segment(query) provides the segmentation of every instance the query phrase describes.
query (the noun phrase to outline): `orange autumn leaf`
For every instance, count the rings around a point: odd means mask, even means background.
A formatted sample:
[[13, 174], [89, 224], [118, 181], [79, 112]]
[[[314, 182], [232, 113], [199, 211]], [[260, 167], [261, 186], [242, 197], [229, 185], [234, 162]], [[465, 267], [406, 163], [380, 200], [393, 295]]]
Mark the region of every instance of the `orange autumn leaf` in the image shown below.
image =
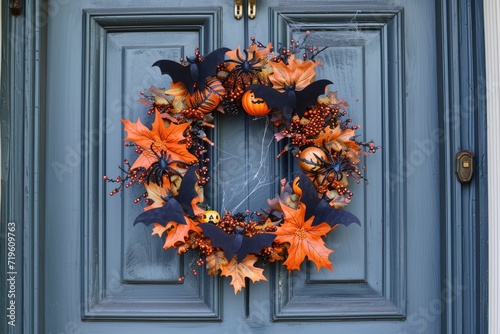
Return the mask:
[[[241, 62], [241, 59], [246, 59], [250, 62], [257, 61], [253, 66], [262, 66], [272, 49], [272, 44], [270, 43], [264, 48], [260, 48], [255, 44], [253, 44], [246, 50], [248, 53], [248, 59], [244, 51], [242, 51], [240, 46], [233, 50], [228, 51], [225, 55], [228, 59], [233, 60], [239, 63]], [[233, 70], [237, 64], [233, 62], [226, 62], [226, 66], [228, 71]]]
[[260, 47], [256, 44], [254, 44], [250, 45], [249, 50], [249, 52], [255, 52], [256, 58], [259, 59], [266, 59], [273, 49], [273, 47], [272, 43], [268, 43], [265, 48], [258, 48]]
[[[185, 217], [186, 224], [181, 224], [174, 222], [168, 222], [165, 228], [167, 232], [166, 240], [163, 248], [166, 249], [173, 247], [178, 243], [184, 243], [186, 238], [188, 238], [191, 231], [201, 233], [201, 229], [197, 226], [198, 222], [194, 221], [187, 217]], [[153, 234], [156, 233], [156, 229], [161, 232], [161, 229], [155, 225], [155, 227], [153, 230]]]
[[339, 109], [344, 109], [348, 107], [350, 105], [342, 98], [338, 98], [338, 92], [335, 92], [329, 91], [323, 96], [318, 97], [318, 104], [320, 104], [332, 106]]
[[225, 256], [223, 251], [216, 251], [205, 257], [207, 258], [206, 259], [206, 266], [209, 275], [214, 275], [215, 277], [218, 273], [218, 271], [222, 269], [222, 267], [228, 264], [228, 261]]
[[154, 223], [154, 227], [151, 235], [155, 235], [155, 234], [159, 236], [160, 237], [162, 237], [163, 233], [165, 233], [167, 229], [167, 227], [162, 225], [163, 224], [158, 223]]
[[[226, 52], [226, 57], [230, 60], [237, 61], [235, 62], [240, 62], [240, 59], [245, 59], [245, 54], [241, 50], [240, 46], [238, 45], [236, 49]], [[238, 64], [231, 61], [226, 61], [226, 66], [228, 71], [230, 71], [234, 69], [237, 65]], [[252, 53], [249, 53], [249, 59], [253, 59], [252, 57]]]
[[274, 88], [283, 91], [285, 86], [290, 86], [294, 85], [296, 90], [301, 90], [311, 83], [313, 81], [316, 74], [314, 68], [316, 64], [310, 60], [304, 60], [296, 59], [293, 54], [288, 60], [288, 65], [283, 62], [272, 62], [270, 63], [273, 68], [273, 73], [268, 77]]
[[274, 234], [278, 235], [275, 240], [278, 243], [289, 243], [288, 253], [288, 257], [284, 263], [289, 271], [295, 270], [300, 270], [301, 264], [306, 257], [311, 261], [315, 263], [319, 271], [322, 266], [332, 270], [332, 263], [328, 258], [329, 254], [334, 251], [327, 248], [322, 237], [326, 235], [332, 228], [325, 222], [315, 226], [311, 226], [315, 216], [311, 216], [306, 222], [305, 219], [306, 206], [301, 202], [297, 209], [293, 209], [282, 203], [281, 206], [284, 213], [284, 222], [278, 228]]
[[[184, 133], [190, 125], [190, 123], [185, 123], [177, 125], [172, 123], [167, 127], [164, 122], [159, 112], [156, 112], [154, 121], [151, 130], [142, 124], [139, 118], [136, 124], [128, 120], [122, 120], [128, 135], [124, 140], [133, 142], [144, 150], [132, 165], [132, 169], [140, 167], [149, 168], [154, 162], [158, 161], [158, 155], [164, 152], [169, 155], [171, 160], [176, 160], [183, 161], [189, 164], [197, 161], [197, 158], [189, 152], [185, 144], [178, 144], [185, 139]], [[151, 149], [151, 146], [156, 153], [156, 155]], [[176, 167], [176, 163], [170, 166]]]
[[233, 286], [235, 294], [243, 288], [245, 287], [245, 278], [247, 277], [254, 282], [262, 280], [267, 281], [266, 277], [263, 274], [264, 269], [253, 267], [258, 258], [252, 254], [248, 254], [239, 264], [237, 261], [235, 256], [228, 264], [222, 266], [221, 276], [222, 275], [227, 277], [232, 276], [231, 285]]
[[197, 204], [203, 202], [202, 198], [199, 196], [197, 196], [193, 198], [191, 202], [191, 206], [193, 210], [194, 215], [197, 216], [201, 215], [206, 210], [202, 208]]
[[144, 211], [147, 211], [151, 209], [158, 208], [162, 207], [165, 203], [164, 198], [168, 197], [168, 191], [171, 187], [169, 176], [165, 175], [163, 177], [163, 186], [160, 186], [154, 182], [146, 183], [144, 185], [149, 199], [152, 200], [152, 204], [149, 205], [144, 208]]
[[358, 144], [351, 138], [355, 138], [355, 133], [353, 129], [347, 129], [343, 130], [338, 126], [332, 129], [330, 126], [326, 126], [314, 140], [314, 144], [319, 147], [323, 146], [330, 150], [332, 149], [339, 152], [341, 151], [345, 151], [348, 158], [356, 165], [359, 161], [359, 152], [360, 148]]
[[175, 97], [183, 97], [187, 95], [187, 91], [184, 84], [183, 83], [179, 81], [180, 82], [172, 83], [170, 88], [169, 89], [164, 91], [164, 94], [169, 95]]

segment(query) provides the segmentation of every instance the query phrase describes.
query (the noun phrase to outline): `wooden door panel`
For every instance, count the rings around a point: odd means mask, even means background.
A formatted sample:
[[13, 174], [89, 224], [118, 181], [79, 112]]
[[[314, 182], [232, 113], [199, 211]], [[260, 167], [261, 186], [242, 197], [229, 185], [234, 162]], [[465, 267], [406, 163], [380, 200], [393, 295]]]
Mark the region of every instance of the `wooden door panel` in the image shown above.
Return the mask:
[[142, 90], [152, 85], [168, 88], [169, 80], [167, 76], [162, 76], [158, 68], [151, 67], [155, 61], [161, 59], [179, 59], [190, 55], [198, 45], [203, 50], [217, 48], [217, 38], [211, 35], [220, 30], [220, 9], [200, 11], [196, 16], [181, 11], [161, 14], [157, 12], [121, 13], [116, 10], [90, 10], [84, 12], [85, 25], [84, 36], [86, 47], [84, 52], [85, 74], [84, 112], [85, 128], [84, 133], [94, 134], [85, 147], [83, 188], [85, 199], [89, 202], [83, 207], [84, 255], [84, 319], [146, 318], [175, 319], [183, 318], [216, 320], [220, 318], [219, 292], [216, 278], [205, 275], [180, 283], [177, 278], [187, 275], [191, 269], [192, 256], [180, 256], [162, 250], [162, 239], [151, 237], [151, 229], [142, 225], [133, 226], [133, 220], [142, 210], [142, 205], [134, 205], [134, 199], [141, 197], [143, 190], [133, 187], [113, 197], [109, 197], [110, 187], [98, 180], [104, 175], [122, 174], [115, 166], [126, 159], [134, 161], [134, 148], [122, 146], [122, 140], [125, 136], [120, 119], [137, 120], [138, 115], [144, 123], [148, 123], [146, 108], [138, 102]]
[[283, 268], [278, 268], [274, 277], [274, 287], [277, 297], [273, 315], [276, 320], [291, 319], [391, 318], [400, 319], [405, 315], [404, 283], [406, 279], [404, 268], [404, 202], [403, 183], [390, 183], [381, 176], [388, 170], [394, 174], [403, 167], [395, 162], [402, 149], [403, 135], [400, 130], [403, 126], [403, 71], [402, 62], [398, 62], [403, 51], [402, 28], [403, 13], [401, 9], [388, 8], [362, 14], [356, 9], [345, 8], [339, 13], [327, 13], [311, 10], [306, 13], [276, 6], [269, 11], [272, 18], [271, 35], [281, 42], [291, 37], [298, 41], [305, 39], [305, 32], [309, 31], [308, 43], [320, 47], [329, 46], [318, 56], [323, 65], [317, 71], [317, 78], [329, 78], [335, 83], [328, 88], [338, 92], [338, 96], [349, 102], [349, 115], [361, 128], [362, 139], [373, 140], [382, 146], [382, 150], [362, 162], [368, 167], [364, 172], [369, 184], [352, 185], [352, 189], [355, 195], [346, 210], [355, 213], [362, 222], [362, 226], [340, 227], [328, 237], [327, 243], [336, 252], [331, 256], [334, 268], [333, 272], [323, 269], [319, 272], [310, 264], [304, 265], [301, 271], [290, 274]]

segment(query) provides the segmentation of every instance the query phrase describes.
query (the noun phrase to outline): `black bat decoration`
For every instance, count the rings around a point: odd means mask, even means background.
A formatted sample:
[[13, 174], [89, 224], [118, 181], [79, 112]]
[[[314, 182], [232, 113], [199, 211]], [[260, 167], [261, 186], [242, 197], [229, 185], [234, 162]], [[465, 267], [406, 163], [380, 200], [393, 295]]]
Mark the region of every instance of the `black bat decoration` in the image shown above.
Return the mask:
[[286, 120], [290, 120], [294, 110], [301, 118], [307, 106], [316, 104], [318, 96], [325, 94], [325, 87], [333, 82], [324, 79], [313, 82], [300, 91], [295, 90], [295, 85], [285, 87], [285, 92], [281, 92], [271, 87], [257, 84], [248, 86], [246, 90], [251, 90], [257, 98], [260, 98], [264, 100], [269, 108], [277, 108], [281, 110]]
[[182, 206], [171, 194], [165, 198], [164, 197], [165, 203], [162, 207], [158, 208], [151, 209], [142, 213], [135, 218], [134, 225], [141, 223], [147, 226], [151, 225], [153, 223], [166, 224], [171, 221], [181, 224], [186, 224], [184, 216], [184, 211]]
[[311, 226], [315, 226], [325, 222], [333, 227], [337, 224], [341, 224], [348, 226], [353, 223], [361, 225], [359, 219], [353, 214], [347, 211], [337, 209], [329, 205], [329, 203], [324, 199], [318, 198], [316, 189], [310, 179], [304, 173], [299, 173], [297, 182], [302, 192], [300, 201], [306, 205], [306, 209], [305, 220], [309, 219], [311, 216], [315, 216]]
[[176, 197], [171, 194], [164, 199], [165, 203], [162, 207], [151, 209], [142, 213], [135, 219], [134, 224], [142, 223], [148, 226], [156, 222], [156, 223], [165, 224], [172, 221], [181, 224], [186, 224], [185, 215], [193, 218], [194, 214], [191, 202], [198, 194], [195, 189], [195, 186], [198, 181], [196, 174], [196, 170], [199, 166], [190, 166], [184, 175]]
[[158, 66], [160, 69], [162, 74], [167, 74], [171, 76], [174, 83], [179, 82], [183, 82], [187, 90], [192, 94], [195, 88], [203, 90], [205, 86], [205, 81], [208, 76], [213, 76], [216, 74], [218, 65], [224, 62], [225, 53], [231, 50], [228, 48], [220, 48], [206, 55], [200, 62], [197, 58], [187, 57], [189, 64], [185, 66], [177, 62], [169, 60], [160, 60], [155, 62], [152, 66]]
[[236, 253], [238, 263], [242, 261], [248, 254], [253, 253], [258, 254], [262, 248], [270, 246], [277, 235], [274, 235], [265, 233], [257, 234], [252, 237], [248, 237], [244, 235], [244, 230], [243, 230], [233, 234], [228, 234], [218, 227], [210, 223], [204, 223], [197, 225], [202, 228], [204, 235], [210, 238], [214, 247], [218, 247], [222, 249], [227, 259], [230, 261]]
[[194, 165], [188, 168], [183, 177], [178, 191], [178, 195], [174, 197], [180, 204], [183, 209], [185, 214], [190, 217], [194, 217], [195, 215], [194, 210], [193, 212], [192, 202], [195, 197], [199, 196], [195, 188], [198, 182], [198, 178], [195, 171], [201, 167]]

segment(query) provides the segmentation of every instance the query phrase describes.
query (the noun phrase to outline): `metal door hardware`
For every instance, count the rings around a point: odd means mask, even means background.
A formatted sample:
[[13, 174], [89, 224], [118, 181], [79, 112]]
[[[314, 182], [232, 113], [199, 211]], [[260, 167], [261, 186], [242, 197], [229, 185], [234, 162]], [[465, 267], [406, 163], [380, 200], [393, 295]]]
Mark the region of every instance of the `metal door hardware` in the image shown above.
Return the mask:
[[[244, 14], [243, 9], [243, 0], [235, 0], [234, 3], [235, 3], [234, 8], [234, 17], [238, 20], [242, 18]], [[256, 16], [256, 4], [257, 0], [247, 0], [248, 4], [247, 10], [247, 14], [249, 19], [254, 19]]]
[[11, 0], [9, 6], [11, 15], [17, 16], [21, 14], [23, 5], [22, 4], [23, 1], [21, 0]]
[[256, 15], [256, 1], [258, 0], [248, 0], [248, 16], [250, 19], [254, 19]]
[[243, 17], [243, 0], [235, 0], [234, 11], [234, 17], [239, 20], [240, 19]]
[[459, 182], [463, 183], [470, 182], [472, 178], [473, 174], [473, 165], [474, 167], [473, 158], [473, 154], [468, 151], [461, 151], [456, 154], [456, 174]]

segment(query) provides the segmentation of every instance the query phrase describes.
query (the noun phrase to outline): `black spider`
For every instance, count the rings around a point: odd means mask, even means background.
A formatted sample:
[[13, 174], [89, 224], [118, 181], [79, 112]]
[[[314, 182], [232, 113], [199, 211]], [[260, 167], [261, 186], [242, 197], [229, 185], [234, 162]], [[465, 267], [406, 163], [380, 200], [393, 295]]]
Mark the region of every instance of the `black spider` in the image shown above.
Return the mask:
[[260, 58], [256, 58], [254, 50], [252, 53], [252, 57], [253, 58], [249, 59], [249, 54], [247, 50], [243, 50], [245, 54], [245, 58], [242, 57], [238, 49], [236, 49], [236, 56], [238, 60], [231, 59], [225, 60], [225, 62], [236, 63], [235, 67], [229, 72], [223, 83], [224, 85], [231, 77], [233, 81], [233, 90], [237, 84], [241, 82], [243, 90], [245, 89], [247, 84], [250, 85], [254, 83], [253, 80], [256, 79], [260, 83], [262, 83], [259, 77], [257, 72], [260, 72], [262, 70], [260, 66], [255, 66], [260, 62]]
[[148, 183], [152, 181], [158, 185], [163, 187], [163, 176], [172, 173], [182, 177], [182, 175], [175, 169], [169, 166], [172, 164], [175, 163], [181, 163], [186, 165], [190, 165], [185, 162], [177, 160], [171, 160], [171, 154], [167, 154], [167, 152], [162, 150], [159, 155], [154, 149], [153, 146], [155, 144], [151, 144], [150, 148], [158, 160], [152, 164], [150, 168], [147, 173], [146, 179]]
[[333, 155], [329, 150], [325, 150], [329, 156], [329, 160], [323, 158], [315, 153], [313, 154], [317, 161], [310, 160], [303, 158], [298, 159], [312, 166], [311, 171], [312, 172], [319, 175], [324, 175], [324, 180], [328, 180], [328, 182], [339, 181], [343, 178], [343, 173], [346, 172], [356, 178], [362, 177], [359, 171], [345, 155], [334, 153]]

